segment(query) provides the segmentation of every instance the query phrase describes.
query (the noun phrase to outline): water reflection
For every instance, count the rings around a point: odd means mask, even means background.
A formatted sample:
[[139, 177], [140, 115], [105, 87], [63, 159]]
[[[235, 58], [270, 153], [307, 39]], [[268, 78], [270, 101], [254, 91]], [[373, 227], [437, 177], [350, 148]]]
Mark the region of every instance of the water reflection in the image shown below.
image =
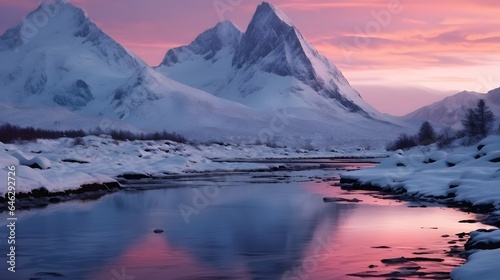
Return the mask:
[[[307, 192], [302, 188], [295, 185], [282, 186], [251, 185], [243, 188], [225, 188], [213, 201], [209, 206], [202, 210], [187, 223], [185, 219], [178, 215], [168, 217], [165, 225], [167, 242], [186, 251], [192, 252], [193, 257], [202, 265], [208, 266], [223, 271], [238, 267], [246, 268], [252, 279], [259, 279], [263, 277], [269, 279], [277, 278], [292, 267], [303, 258], [304, 251], [313, 237], [316, 230], [320, 224], [325, 224], [330, 227], [332, 231], [341, 215], [339, 204], [321, 204], [322, 197]], [[192, 196], [186, 196], [186, 192], [177, 192], [178, 203], [188, 205], [192, 200]]]
[[[41, 279], [51, 279], [51, 274], [36, 274], [42, 272], [58, 272], [71, 279], [117, 279], [124, 273], [140, 279], [175, 279], [183, 277], [216, 277], [228, 276], [249, 279], [276, 279], [301, 262], [307, 248], [319, 227], [328, 228], [327, 232], [334, 231], [344, 210], [353, 206], [322, 203], [320, 195], [310, 193], [297, 184], [261, 184], [257, 185], [233, 186], [219, 185], [217, 195], [212, 195], [203, 203], [196, 200], [199, 193], [206, 189], [202, 184], [199, 189], [187, 188], [165, 189], [143, 192], [131, 192], [119, 193], [80, 207], [75, 203], [37, 211], [20, 218], [18, 234], [18, 271], [14, 276], [1, 271], [1, 279], [28, 279], [35, 276]], [[180, 204], [196, 210], [188, 219], [179, 208]], [[161, 234], [153, 234], [155, 227], [166, 230]]]

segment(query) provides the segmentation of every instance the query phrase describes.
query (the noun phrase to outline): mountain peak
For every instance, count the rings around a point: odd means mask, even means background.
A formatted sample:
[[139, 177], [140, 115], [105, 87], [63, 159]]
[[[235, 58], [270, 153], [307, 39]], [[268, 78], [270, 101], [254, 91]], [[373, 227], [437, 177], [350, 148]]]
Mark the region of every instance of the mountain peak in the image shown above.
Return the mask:
[[236, 30], [241, 32], [240, 30], [232, 21], [228, 20], [223, 20], [225, 21], [218, 22], [214, 28], [214, 29], [219, 30], [232, 30], [232, 31]]
[[290, 26], [294, 26], [292, 22], [286, 15], [273, 5], [267, 2], [264, 2], [258, 6], [255, 15], [255, 17], [259, 18], [262, 17], [267, 17], [267, 19], [278, 19], [282, 22]]
[[[254, 15], [251, 20], [247, 29], [242, 38], [242, 43], [238, 49], [232, 63], [238, 68], [242, 68], [245, 64], [250, 65], [264, 58], [273, 52], [279, 51], [283, 51], [284, 46], [283, 41], [289, 42], [297, 47], [300, 47], [299, 39], [295, 28], [288, 17], [271, 4], [264, 2], [258, 6]], [[285, 76], [290, 74], [289, 65], [284, 65], [284, 71], [283, 74], [280, 69], [278, 75]], [[280, 57], [279, 62], [287, 61]]]
[[220, 22], [215, 26], [205, 31], [195, 38], [196, 39], [187, 46], [183, 46], [169, 50], [165, 56], [162, 62], [159, 66], [171, 66], [177, 63], [184, 58], [191, 56], [192, 54], [197, 55], [202, 55], [207, 60], [212, 60], [221, 49], [228, 48], [233, 54], [239, 44], [243, 33], [234, 23], [228, 20], [224, 21]]
[[48, 32], [54, 32], [58, 33], [59, 27], [63, 27], [67, 29], [71, 27], [79, 27], [87, 23], [91, 23], [90, 19], [86, 15], [85, 11], [64, 0], [53, 0], [55, 1], [41, 3], [38, 7], [27, 15], [25, 20], [24, 20], [16, 26], [6, 30], [4, 34], [0, 36], [0, 50], [9, 49], [13, 50], [18, 48], [22, 45], [36, 37], [40, 37], [41, 32], [46, 37]]
[[226, 21], [219, 22], [216, 26], [211, 29], [207, 30], [208, 33], [212, 32], [220, 41], [221, 46], [231, 46], [236, 47], [240, 40], [243, 33], [234, 23], [228, 20], [224, 20]]

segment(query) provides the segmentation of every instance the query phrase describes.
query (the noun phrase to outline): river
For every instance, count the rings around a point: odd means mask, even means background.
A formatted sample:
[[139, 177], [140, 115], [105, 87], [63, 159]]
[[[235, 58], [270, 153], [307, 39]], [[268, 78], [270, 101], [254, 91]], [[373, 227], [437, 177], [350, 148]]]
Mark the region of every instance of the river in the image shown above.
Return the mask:
[[[296, 169], [270, 172], [216, 174], [211, 176], [192, 176], [166, 180], [132, 182], [128, 189], [94, 200], [69, 202], [51, 205], [45, 208], [18, 212], [16, 244], [17, 252], [16, 273], [8, 273], [5, 254], [0, 257], [0, 279], [162, 280], [167, 279], [348, 279], [386, 279], [390, 278], [409, 279], [424, 276], [430, 279], [446, 279], [448, 271], [464, 262], [453, 250], [461, 249], [466, 237], [460, 238], [455, 234], [478, 229], [478, 224], [459, 223], [460, 220], [476, 219], [475, 215], [436, 205], [403, 202], [384, 198], [375, 192], [345, 191], [337, 186], [339, 174], [347, 169], [367, 168], [372, 164], [341, 161], [313, 161], [304, 163], [294, 162]], [[1, 232], [0, 252], [6, 252], [7, 229], [3, 223]], [[405, 262], [383, 263], [380, 260], [404, 257], [408, 258]], [[325, 196], [345, 199], [345, 201], [323, 203]], [[6, 221], [6, 212], [0, 214], [0, 221]]]

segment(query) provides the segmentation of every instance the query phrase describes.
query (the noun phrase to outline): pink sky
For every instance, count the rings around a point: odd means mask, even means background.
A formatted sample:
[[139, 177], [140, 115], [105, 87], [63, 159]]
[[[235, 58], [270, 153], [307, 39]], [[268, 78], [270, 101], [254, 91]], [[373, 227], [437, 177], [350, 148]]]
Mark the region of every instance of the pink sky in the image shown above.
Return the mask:
[[[427, 94], [420, 94], [416, 87], [424, 87], [445, 91], [474, 90], [484, 92], [500, 86], [500, 3], [496, 0], [472, 0], [464, 1], [440, 0], [363, 0], [359, 1], [345, 0], [334, 1], [318, 0], [269, 0], [288, 15], [303, 34], [315, 47], [337, 65], [352, 84], [361, 88], [360, 92], [369, 101], [377, 101], [375, 107], [385, 112], [401, 114], [411, 111], [417, 102], [432, 101]], [[71, 2], [85, 9], [90, 17], [96, 24], [120, 43], [140, 56], [151, 65], [159, 65], [167, 49], [189, 43], [200, 33], [224, 19], [232, 20], [244, 32], [260, 0], [150, 0], [146, 1], [124, 0], [72, 0]], [[0, 0], [0, 33], [19, 23], [28, 12], [36, 8], [39, 2], [34, 0]], [[394, 102], [394, 91], [387, 95], [381, 86], [397, 87], [397, 96], [401, 96], [401, 106], [394, 108], [393, 104], [380, 102], [385, 99]], [[409, 87], [407, 91], [400, 88]]]

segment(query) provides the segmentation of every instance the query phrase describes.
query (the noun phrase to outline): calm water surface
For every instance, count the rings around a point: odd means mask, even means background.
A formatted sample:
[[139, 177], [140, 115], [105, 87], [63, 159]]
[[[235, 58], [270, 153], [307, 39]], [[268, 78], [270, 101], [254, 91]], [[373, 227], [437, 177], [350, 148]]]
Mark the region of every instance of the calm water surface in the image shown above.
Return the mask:
[[[167, 182], [141, 183], [134, 187], [155, 186], [159, 189], [126, 191], [113, 194], [95, 201], [63, 203], [36, 210], [18, 212], [16, 274], [8, 273], [5, 256], [7, 231], [5, 225], [6, 213], [0, 213], [1, 233], [0, 239], [1, 263], [0, 279], [87, 279], [91, 280], [240, 279], [362, 279], [347, 274], [366, 273], [373, 276], [364, 279], [385, 279], [390, 277], [374, 278], [374, 275], [392, 273], [402, 279], [407, 279], [406, 274], [417, 269], [422, 272], [447, 272], [464, 261], [457, 257], [448, 257], [446, 253], [458, 238], [455, 234], [477, 229], [480, 224], [461, 224], [458, 220], [473, 219], [473, 215], [431, 205], [426, 208], [411, 208], [407, 203], [377, 198], [366, 192], [347, 192], [332, 186], [341, 169], [366, 166], [366, 164], [331, 164], [330, 169], [268, 173], [236, 174], [206, 178], [186, 179]], [[380, 262], [381, 258], [414, 257], [443, 258], [443, 262], [413, 262], [387, 265]], [[360, 203], [343, 202], [323, 203], [324, 196], [363, 199]], [[154, 229], [163, 229], [163, 233], [155, 234]], [[454, 245], [463, 246], [463, 240]], [[372, 248], [386, 245], [390, 248]]]

